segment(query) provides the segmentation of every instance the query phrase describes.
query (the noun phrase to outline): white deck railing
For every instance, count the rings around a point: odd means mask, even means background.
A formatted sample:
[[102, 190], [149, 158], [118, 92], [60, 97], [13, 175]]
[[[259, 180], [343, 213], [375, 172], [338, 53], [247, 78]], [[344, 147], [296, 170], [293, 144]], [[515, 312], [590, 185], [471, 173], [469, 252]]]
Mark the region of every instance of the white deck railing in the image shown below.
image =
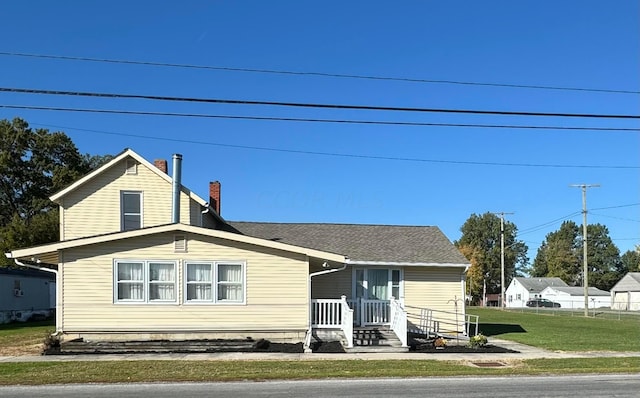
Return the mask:
[[343, 322], [342, 329], [344, 333], [347, 343], [348, 348], [353, 348], [353, 336], [354, 314], [354, 309], [350, 308], [345, 295], [341, 296], [342, 308], [342, 318]]
[[339, 328], [342, 324], [342, 316], [343, 312], [342, 307], [342, 300], [338, 299], [312, 299], [312, 326], [315, 328]]
[[407, 321], [407, 316], [406, 312], [402, 306], [400, 301], [396, 300], [392, 297], [390, 301], [391, 321], [390, 328], [396, 335], [400, 341], [403, 347], [408, 347]]
[[360, 326], [389, 325], [391, 330], [396, 334], [404, 347], [408, 346], [408, 338], [407, 313], [399, 301], [392, 298], [388, 300], [370, 300], [366, 299], [348, 300], [343, 295], [340, 299], [312, 299], [312, 328], [341, 329], [344, 333], [349, 347], [353, 347], [353, 331], [354, 323], [358, 323]]
[[312, 299], [312, 328], [320, 328], [341, 329], [344, 333], [347, 343], [347, 347], [353, 347], [353, 326], [354, 320], [353, 316], [354, 310], [350, 308], [345, 296], [342, 296], [341, 299]]
[[389, 324], [391, 320], [390, 312], [390, 300], [376, 300], [360, 299], [360, 326], [369, 326], [374, 325]]

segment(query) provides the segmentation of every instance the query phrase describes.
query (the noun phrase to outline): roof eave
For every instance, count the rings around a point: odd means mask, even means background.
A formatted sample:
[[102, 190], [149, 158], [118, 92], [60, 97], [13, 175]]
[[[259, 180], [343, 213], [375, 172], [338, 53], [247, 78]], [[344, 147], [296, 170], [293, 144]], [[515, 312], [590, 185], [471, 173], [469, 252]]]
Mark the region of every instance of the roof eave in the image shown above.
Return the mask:
[[460, 263], [450, 263], [428, 262], [409, 262], [387, 261], [379, 261], [357, 260], [347, 260], [347, 264], [352, 265], [360, 265], [383, 266], [405, 266], [428, 267], [453, 268], [461, 268], [468, 269], [470, 266], [470, 264]]
[[181, 224], [167, 224], [165, 225], [141, 229], [83, 238], [66, 241], [62, 241], [24, 249], [18, 249], [4, 254], [6, 257], [16, 259], [31, 259], [37, 256], [54, 256], [58, 251], [70, 248], [113, 241], [158, 233], [174, 231], [189, 232], [202, 235], [264, 247], [305, 255], [309, 257], [331, 262], [340, 263], [346, 263], [348, 259], [344, 255], [317, 250], [243, 235], [200, 227]]
[[[169, 183], [172, 184], [172, 177], [162, 171], [131, 149], [126, 149], [110, 161], [97, 169], [91, 172], [62, 190], [50, 196], [50, 200], [56, 203], [60, 204], [59, 200], [64, 196], [75, 190], [82, 185], [91, 180], [124, 159], [130, 156]], [[202, 198], [187, 188], [183, 184], [180, 188], [187, 191], [188, 196], [204, 207], [208, 207], [208, 203]]]

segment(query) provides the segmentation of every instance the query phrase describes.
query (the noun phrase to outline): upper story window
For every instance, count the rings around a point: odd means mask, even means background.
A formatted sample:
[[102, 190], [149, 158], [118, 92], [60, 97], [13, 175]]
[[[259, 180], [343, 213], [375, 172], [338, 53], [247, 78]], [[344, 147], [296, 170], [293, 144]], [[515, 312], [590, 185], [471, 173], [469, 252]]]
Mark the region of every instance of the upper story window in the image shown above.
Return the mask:
[[121, 191], [121, 230], [124, 231], [142, 228], [142, 192], [136, 191]]

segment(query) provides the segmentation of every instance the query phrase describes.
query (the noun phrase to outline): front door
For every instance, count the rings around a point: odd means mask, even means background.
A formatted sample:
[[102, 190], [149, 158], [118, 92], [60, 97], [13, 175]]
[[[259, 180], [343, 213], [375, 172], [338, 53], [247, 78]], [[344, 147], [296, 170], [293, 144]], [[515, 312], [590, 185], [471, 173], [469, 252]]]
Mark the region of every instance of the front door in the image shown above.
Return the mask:
[[390, 321], [390, 301], [391, 297], [401, 300], [401, 269], [373, 267], [366, 268], [356, 268], [354, 271], [354, 290], [355, 295], [354, 300], [354, 319], [360, 326], [388, 324]]

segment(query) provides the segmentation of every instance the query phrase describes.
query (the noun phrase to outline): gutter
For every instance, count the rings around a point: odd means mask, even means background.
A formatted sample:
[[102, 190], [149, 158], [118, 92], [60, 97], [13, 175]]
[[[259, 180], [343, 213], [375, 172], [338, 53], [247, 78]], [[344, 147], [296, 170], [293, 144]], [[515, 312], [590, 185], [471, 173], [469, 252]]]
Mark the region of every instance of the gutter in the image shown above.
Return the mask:
[[[328, 269], [311, 273], [309, 275], [308, 291], [309, 303], [309, 325], [307, 333], [307, 337], [305, 340], [305, 350], [310, 349], [310, 340], [312, 333], [312, 318], [313, 314], [312, 295], [312, 278], [316, 276], [342, 271], [346, 269], [348, 260], [339, 268]], [[323, 267], [327, 267], [328, 265], [327, 261], [323, 262]]]
[[13, 258], [15, 264], [22, 267], [29, 268], [41, 271], [53, 273], [55, 275], [56, 281], [56, 328], [55, 332], [50, 335], [52, 336], [56, 336], [62, 333], [61, 327], [59, 326], [57, 317], [61, 314], [58, 308], [58, 289], [60, 288], [59, 284], [59, 280], [58, 276], [59, 276], [58, 270], [50, 269], [52, 268], [41, 267], [23, 263], [19, 259], [11, 257], [11, 253], [5, 253], [6, 258]]

